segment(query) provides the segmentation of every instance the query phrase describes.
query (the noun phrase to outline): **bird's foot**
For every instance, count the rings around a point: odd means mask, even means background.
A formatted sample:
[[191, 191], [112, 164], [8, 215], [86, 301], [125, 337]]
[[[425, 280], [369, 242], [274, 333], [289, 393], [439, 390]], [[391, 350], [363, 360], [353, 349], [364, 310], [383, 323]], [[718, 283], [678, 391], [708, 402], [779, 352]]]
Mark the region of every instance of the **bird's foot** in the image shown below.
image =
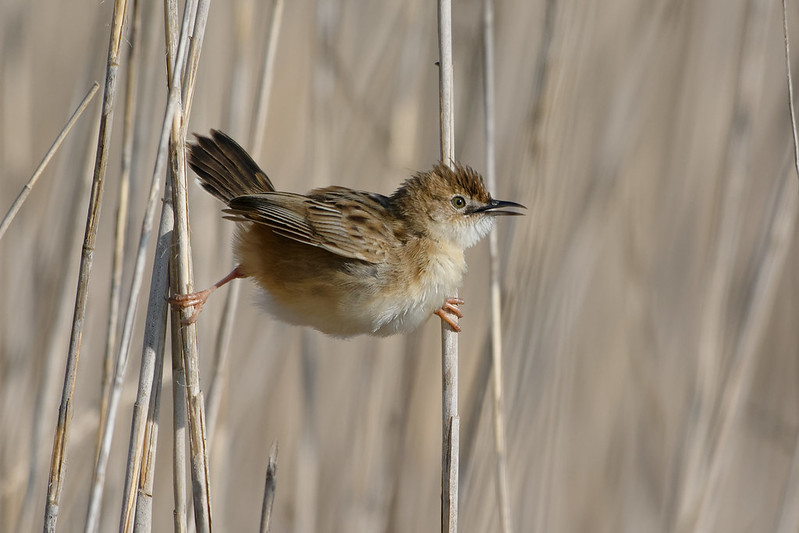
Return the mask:
[[217, 287], [213, 286], [205, 290], [184, 294], [174, 295], [167, 300], [175, 309], [182, 309], [194, 306], [193, 313], [187, 317], [181, 318], [181, 322], [184, 326], [196, 322], [204, 304], [210, 295]]
[[457, 320], [453, 319], [451, 315], [453, 315], [459, 319], [463, 317], [463, 314], [457, 306], [464, 304], [464, 300], [460, 298], [447, 298], [441, 308], [435, 311], [434, 314], [438, 315], [441, 319], [451, 326], [455, 332], [461, 332], [461, 329], [457, 322]]
[[239, 265], [226, 276], [210, 287], [204, 290], [185, 294], [174, 295], [167, 300], [174, 307], [178, 309], [183, 309], [189, 307], [194, 307], [193, 313], [189, 316], [181, 319], [181, 323], [185, 325], [191, 324], [195, 322], [204, 304], [208, 298], [216, 289], [237, 278], [246, 277]]

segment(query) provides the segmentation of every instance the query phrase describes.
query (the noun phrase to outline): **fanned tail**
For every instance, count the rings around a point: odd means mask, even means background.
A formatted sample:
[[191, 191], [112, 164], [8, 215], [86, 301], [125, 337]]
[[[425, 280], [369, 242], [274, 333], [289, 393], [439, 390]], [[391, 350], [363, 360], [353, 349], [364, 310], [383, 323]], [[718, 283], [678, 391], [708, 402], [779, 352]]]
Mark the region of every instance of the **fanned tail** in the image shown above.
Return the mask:
[[227, 204], [236, 197], [275, 191], [274, 186], [268, 177], [243, 148], [225, 133], [211, 129], [211, 137], [196, 135], [197, 141], [189, 146], [189, 164], [199, 177], [201, 185], [210, 193]]

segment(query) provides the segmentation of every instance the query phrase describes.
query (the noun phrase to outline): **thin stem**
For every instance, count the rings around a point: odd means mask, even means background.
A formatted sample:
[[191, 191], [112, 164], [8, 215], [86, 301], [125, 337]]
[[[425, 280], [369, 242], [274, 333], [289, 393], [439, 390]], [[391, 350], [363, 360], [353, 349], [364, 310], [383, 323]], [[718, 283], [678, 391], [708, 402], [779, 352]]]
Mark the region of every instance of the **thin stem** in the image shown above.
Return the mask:
[[[174, 504], [173, 515], [173, 528], [176, 533], [184, 533], [188, 531], [186, 488], [186, 427], [186, 391], [185, 368], [183, 364], [179, 318], [173, 311], [170, 315], [173, 410], [173, 500]], [[164, 5], [166, 54], [167, 58], [167, 77], [170, 81], [171, 93], [177, 98], [177, 82], [181, 74], [175, 71], [183, 67], [183, 52], [185, 48], [180, 45], [186, 41], [179, 38], [178, 23], [178, 0], [165, 0]], [[181, 34], [188, 34], [188, 29], [195, 3], [186, 3]], [[170, 255], [170, 288], [173, 294], [180, 292], [177, 282], [176, 265]], [[173, 230], [174, 218], [171, 182], [168, 178], [165, 190], [170, 192], [166, 201], [173, 216]], [[162, 143], [159, 147], [158, 158], [163, 162], [166, 157], [167, 143], [162, 135]]]
[[[166, 194], [172, 192], [166, 190], [158, 233], [158, 238], [152, 274], [145, 327], [137, 396], [134, 406], [131, 428], [119, 530], [128, 533], [134, 526], [134, 509], [137, 509], [136, 522], [142, 525], [150, 521], [149, 505], [137, 506], [137, 493], [142, 491], [152, 500], [152, 469], [154, 465], [155, 449], [154, 442], [157, 430], [158, 401], [162, 370], [168, 308], [166, 300], [169, 289], [169, 277], [168, 260], [172, 242], [172, 230], [174, 219], [171, 207], [171, 203], [167, 203]], [[148, 475], [143, 471], [146, 444], [150, 444], [151, 448], [147, 452]], [[147, 509], [145, 516], [140, 516], [138, 510]]]
[[[127, 224], [134, 131], [134, 118], [136, 114], [137, 90], [141, 39], [140, 22], [140, 1], [134, 0], [130, 43], [128, 50], [128, 62], [125, 97], [125, 108], [123, 120], [123, 142], [122, 165], [116, 218], [108, 319], [106, 337], [106, 349], [103, 369], [100, 404], [100, 418], [95, 463], [85, 530], [90, 532], [97, 531], [104, 486], [105, 472], [108, 450], [102, 447], [106, 445], [104, 433], [109, 416], [109, 408], [112, 394], [115, 359], [114, 354], [117, 348], [117, 335], [119, 315], [121, 304], [122, 277]], [[110, 440], [106, 443], [110, 448]]]
[[[174, 532], [179, 533], [185, 533], [189, 530], [188, 525], [187, 511], [188, 505], [186, 497], [187, 491], [186, 484], [187, 474], [186, 470], [187, 430], [186, 407], [186, 374], [182, 356], [181, 337], [179, 333], [180, 321], [177, 313], [171, 312], [170, 317], [172, 372], [173, 406], [173, 466]], [[176, 285], [175, 265], [170, 264], [170, 283], [173, 293]]]
[[112, 29], [109, 44], [103, 104], [95, 163], [94, 174], [80, 263], [79, 278], [63, 387], [58, 419], [54, 440], [44, 521], [44, 531], [55, 532], [64, 477], [69, 424], [71, 420], [72, 400], [74, 394], [88, 295], [88, 288], [93, 262], [96, 238], [102, 201], [102, 195], [107, 164], [115, 103], [117, 74], [119, 66], [119, 52], [121, 45], [127, 0], [117, 0], [114, 5]]
[[[496, 460], [496, 483], [501, 529], [503, 533], [509, 533], [513, 530], [511, 517], [507, 473], [506, 438], [504, 413], [503, 380], [502, 323], [500, 281], [501, 264], [499, 255], [497, 230], [495, 226], [489, 235], [491, 313], [491, 345], [493, 388], [493, 423]], [[486, 174], [489, 191], [496, 191], [496, 166], [494, 64], [494, 17], [493, 0], [483, 0], [484, 103], [485, 119]]]
[[266, 128], [271, 90], [274, 76], [274, 66], [278, 42], [282, 25], [284, 0], [275, 0], [273, 7], [268, 39], [259, 89], [258, 97], [255, 103], [255, 111], [250, 131], [250, 147], [254, 158], [258, 160], [260, 155]]
[[784, 35], [786, 70], [786, 74], [788, 89], [788, 101], [789, 107], [794, 150], [794, 164], [797, 171], [797, 177], [799, 177], [799, 138], [797, 134], [795, 106], [794, 102], [790, 55], [790, 47], [788, 25], [786, 0], [782, 0], [783, 27]]
[[[193, 285], [193, 274], [189, 236], [187, 178], [185, 152], [185, 128], [188, 118], [199, 59], [210, 2], [206, 0], [200, 0], [197, 5], [190, 50], [180, 98], [184, 106], [173, 116], [170, 134], [170, 171], [175, 222], [173, 237], [174, 251], [172, 258], [178, 294], [190, 293]], [[195, 523], [198, 531], [202, 533], [211, 531], [211, 513], [204, 397], [200, 388], [199, 365], [196, 324], [182, 324], [179, 328], [183, 362], [186, 373], [186, 384], [188, 397], [190, 461], [192, 479]], [[181, 312], [184, 321], [193, 313], [192, 308], [183, 308]], [[170, 92], [178, 88], [174, 82]], [[186, 11], [192, 11], [186, 6]]]
[[264, 496], [262, 504], [260, 527], [259, 531], [262, 533], [268, 533], [270, 528], [272, 511], [275, 496], [276, 484], [276, 465], [278, 449], [277, 441], [272, 443], [269, 455], [265, 481]]
[[[138, 250], [132, 277], [122, 336], [120, 342], [114, 372], [114, 380], [108, 406], [108, 415], [101, 425], [101, 444], [93, 479], [93, 485], [87, 519], [87, 532], [95, 531], [101, 502], [102, 490], [118, 407], [121, 398], [122, 386], [126, 371], [139, 296], [143, 280], [144, 269], [149, 241], [152, 230], [155, 211], [158, 203], [163, 171], [163, 157], [156, 159], [156, 166], [151, 179], [148, 199], [142, 223]], [[160, 155], [166, 146], [166, 136], [170, 130], [168, 126], [178, 114], [176, 99], [177, 89], [175, 85], [180, 74], [180, 68], [173, 73], [172, 86], [162, 127]], [[186, 49], [185, 43], [179, 46], [178, 65], [182, 63], [180, 59], [181, 51]], [[183, 41], [188, 40], [187, 32], [183, 32]], [[132, 508], [132, 502], [126, 502], [126, 507]], [[128, 497], [135, 493], [128, 492]], [[138, 440], [142, 435], [134, 437]]]
[[0, 240], [2, 237], [46, 167], [64, 140], [95, 95], [99, 87], [98, 83], [94, 82], [91, 87], [58, 135], [35, 170], [32, 176], [24, 186], [0, 224]]
[[[457, 532], [458, 500], [459, 430], [458, 405], [458, 340], [456, 331], [447, 321], [442, 320], [442, 489], [441, 532]], [[454, 159], [453, 75], [451, 19], [451, 0], [438, 0], [439, 84], [440, 102], [441, 162], [451, 165]], [[449, 297], [458, 297], [453, 294]]]

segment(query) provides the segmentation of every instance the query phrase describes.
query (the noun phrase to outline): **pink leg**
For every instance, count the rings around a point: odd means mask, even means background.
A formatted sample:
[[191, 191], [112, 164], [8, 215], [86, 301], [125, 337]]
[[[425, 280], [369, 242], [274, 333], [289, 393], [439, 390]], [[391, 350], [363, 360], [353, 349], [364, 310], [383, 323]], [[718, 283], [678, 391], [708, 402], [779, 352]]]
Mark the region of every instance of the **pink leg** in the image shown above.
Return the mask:
[[461, 328], [457, 323], [449, 314], [455, 315], [458, 318], [462, 318], [463, 314], [457, 306], [464, 304], [464, 300], [457, 298], [447, 298], [441, 308], [435, 311], [434, 314], [438, 315], [442, 320], [446, 322], [457, 332], [461, 332]]
[[191, 293], [174, 295], [168, 299], [170, 304], [177, 308], [184, 308], [194, 306], [194, 311], [192, 315], [180, 321], [184, 324], [190, 324], [195, 322], [204, 304], [208, 298], [215, 290], [233, 280], [239, 278], [246, 277], [241, 270], [240, 266], [238, 266], [226, 276], [207, 289]]

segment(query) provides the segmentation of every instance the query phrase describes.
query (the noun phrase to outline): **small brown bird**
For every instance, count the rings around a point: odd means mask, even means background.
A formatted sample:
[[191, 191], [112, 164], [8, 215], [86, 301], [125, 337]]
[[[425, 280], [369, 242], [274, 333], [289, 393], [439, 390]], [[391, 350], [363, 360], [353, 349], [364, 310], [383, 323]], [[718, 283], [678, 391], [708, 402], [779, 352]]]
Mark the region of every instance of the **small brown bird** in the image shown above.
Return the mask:
[[314, 189], [306, 195], [276, 191], [272, 183], [244, 149], [224, 133], [212, 129], [210, 137], [199, 136], [189, 150], [189, 162], [206, 190], [227, 204], [225, 218], [238, 222], [235, 238], [235, 256], [239, 266], [209, 289], [170, 298], [172, 304], [184, 307], [195, 306], [192, 322], [213, 290], [236, 278], [251, 277], [264, 291], [266, 309], [277, 318], [291, 324], [307, 325], [332, 336], [345, 337], [361, 334], [384, 336], [411, 331], [436, 313], [457, 331], [461, 330], [448, 313], [463, 317], [457, 306], [464, 301], [451, 297], [459, 286], [466, 268], [464, 252], [488, 233], [497, 215], [523, 214], [506, 208], [525, 208], [516, 202], [492, 200], [479, 174], [471, 168], [456, 164], [452, 170], [442, 163], [407, 180], [393, 195], [387, 196], [336, 186]]

